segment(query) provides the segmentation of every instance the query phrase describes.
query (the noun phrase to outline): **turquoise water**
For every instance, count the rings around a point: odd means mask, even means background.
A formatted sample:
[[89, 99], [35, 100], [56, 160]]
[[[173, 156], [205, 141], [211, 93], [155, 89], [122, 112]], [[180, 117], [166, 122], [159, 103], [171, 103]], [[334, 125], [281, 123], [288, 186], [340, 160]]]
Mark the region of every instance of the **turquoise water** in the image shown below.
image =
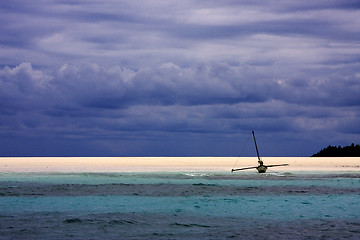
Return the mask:
[[229, 217], [245, 217], [290, 220], [301, 218], [311, 219], [312, 218], [348, 218], [359, 219], [358, 207], [360, 203], [359, 195], [355, 194], [351, 195], [306, 196], [293, 196], [289, 195], [281, 196], [248, 196], [226, 197], [159, 197], [123, 196], [95, 196], [57, 197], [2, 197], [0, 207], [2, 214], [35, 213], [60, 212], [82, 214], [90, 212], [95, 214], [116, 212], [129, 213], [150, 213], [175, 214], [180, 212], [191, 215], [198, 215], [210, 217], [216, 216]]
[[302, 174], [298, 173], [244, 174], [182, 172], [184, 173], [154, 172], [150, 173], [0, 173], [0, 239], [97, 239], [219, 239], [230, 238], [263, 239], [263, 235], [258, 233], [257, 228], [270, 239], [343, 239], [360, 239], [360, 173], [354, 172], [330, 174], [324, 173]]
[[290, 186], [318, 186], [341, 187], [349, 187], [358, 188], [360, 185], [360, 173], [355, 172], [351, 172], [339, 174], [333, 174], [329, 175], [325, 173], [309, 174], [292, 174], [288, 173], [282, 174], [265, 174], [249, 173], [240, 175], [221, 173], [179, 173], [160, 172], [156, 173], [0, 173], [0, 181], [34, 182], [41, 183], [66, 184], [110, 184], [114, 183], [133, 184], [190, 184], [199, 183], [206, 184], [227, 185], [265, 186], [279, 186], [283, 185]]

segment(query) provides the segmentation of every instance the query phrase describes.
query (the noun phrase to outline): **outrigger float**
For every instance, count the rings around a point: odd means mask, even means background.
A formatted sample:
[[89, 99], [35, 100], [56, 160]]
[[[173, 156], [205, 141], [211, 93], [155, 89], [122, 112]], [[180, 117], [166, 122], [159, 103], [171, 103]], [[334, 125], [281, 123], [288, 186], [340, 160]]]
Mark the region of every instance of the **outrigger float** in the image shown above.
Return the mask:
[[260, 157], [256, 141], [254, 131], [252, 131], [252, 133], [254, 141], [257, 154], [258, 160], [258, 166], [250, 167], [241, 168], [237, 169], [232, 169], [231, 172], [240, 171], [240, 170], [255, 169], [260, 173], [265, 173], [267, 169], [267, 168], [272, 167], [283, 166], [287, 166], [288, 164], [269, 165], [264, 165], [263, 162]]

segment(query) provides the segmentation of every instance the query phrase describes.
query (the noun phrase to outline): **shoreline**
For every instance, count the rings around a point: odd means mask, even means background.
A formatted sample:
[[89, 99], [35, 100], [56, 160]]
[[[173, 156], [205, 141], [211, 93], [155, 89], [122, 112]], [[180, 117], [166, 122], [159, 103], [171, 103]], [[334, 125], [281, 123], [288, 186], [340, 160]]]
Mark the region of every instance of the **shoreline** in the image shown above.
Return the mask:
[[[0, 172], [151, 172], [168, 171], [173, 172], [190, 171], [205, 172], [209, 171], [214, 172], [230, 172], [233, 167], [237, 168], [257, 165], [257, 157], [0, 157]], [[317, 171], [340, 172], [356, 171], [360, 172], [360, 157], [262, 157], [265, 165], [286, 163], [290, 166], [269, 168], [274, 171], [279, 172], [303, 171], [308, 172]]]

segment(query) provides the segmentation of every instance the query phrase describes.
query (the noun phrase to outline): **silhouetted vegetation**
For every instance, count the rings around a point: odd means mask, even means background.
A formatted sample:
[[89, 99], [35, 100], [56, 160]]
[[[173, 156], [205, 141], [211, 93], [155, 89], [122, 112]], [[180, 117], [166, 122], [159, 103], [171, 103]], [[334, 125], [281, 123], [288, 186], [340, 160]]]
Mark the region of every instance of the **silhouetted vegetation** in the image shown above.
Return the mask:
[[317, 153], [311, 156], [314, 157], [360, 157], [360, 147], [358, 144], [356, 145], [355, 146], [353, 142], [350, 146], [344, 146], [346, 147], [337, 146], [339, 147], [329, 145], [328, 147], [321, 150]]

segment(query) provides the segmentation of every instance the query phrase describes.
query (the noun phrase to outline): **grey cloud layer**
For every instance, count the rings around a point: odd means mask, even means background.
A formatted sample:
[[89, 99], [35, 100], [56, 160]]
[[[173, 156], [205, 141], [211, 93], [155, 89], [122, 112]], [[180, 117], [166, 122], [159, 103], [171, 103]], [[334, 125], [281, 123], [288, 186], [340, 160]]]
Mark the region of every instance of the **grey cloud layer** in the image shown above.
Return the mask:
[[[275, 4], [271, 1], [265, 3], [230, 1], [181, 1], [181, 3], [174, 1], [110, 1], [106, 2], [90, 1], [75, 1], [70, 3], [59, 1], [51, 2], [47, 1], [34, 3], [27, 1], [4, 1], [1, 3], [2, 37], [0, 43], [7, 54], [1, 58], [1, 65], [16, 64], [26, 61], [44, 65], [76, 61], [85, 62], [90, 56], [93, 61], [107, 64], [114, 61], [130, 66], [157, 65], [167, 62], [183, 65], [196, 61], [222, 60], [243, 62], [252, 62], [264, 57], [267, 61], [288, 62], [288, 59], [282, 60], [288, 54], [299, 47], [313, 55], [322, 55], [325, 50], [330, 53], [325, 59], [303, 59], [302, 63], [322, 63], [339, 55], [350, 59], [359, 52], [347, 52], [347, 43], [341, 47], [330, 44], [348, 41], [358, 45], [360, 21], [358, 17], [359, 7], [356, 1], [325, 1], [294, 3], [285, 2]], [[293, 51], [293, 59], [303, 58], [299, 52]]]
[[[14, 68], [7, 67], [0, 71], [2, 107], [2, 113], [8, 115], [14, 115], [22, 111], [39, 111], [43, 114], [58, 117], [69, 115], [73, 117], [103, 117], [109, 114], [116, 118], [134, 116], [138, 114], [135, 109], [147, 110], [151, 114], [167, 117], [169, 122], [173, 121], [172, 117], [179, 111], [188, 116], [194, 108], [204, 109], [206, 105], [207, 111], [215, 111], [210, 115], [217, 118], [267, 118], [277, 118], [293, 112], [292, 107], [307, 109], [296, 113], [292, 117], [306, 116], [312, 118], [319, 118], [330, 117], [326, 111], [323, 115], [319, 113], [317, 107], [324, 107], [328, 108], [345, 107], [351, 108], [360, 105], [358, 93], [360, 89], [359, 75], [336, 75], [328, 79], [320, 79], [314, 72], [314, 78], [308, 79], [290, 79], [286, 81], [274, 80], [274, 76], [262, 74], [258, 67], [244, 66], [231, 66], [223, 64], [205, 65], [198, 65], [188, 68], [182, 68], [176, 65], [168, 63], [155, 68], [147, 68], [134, 70], [118, 67], [111, 67], [105, 68], [94, 64], [80, 67], [65, 65], [55, 72], [49, 72], [33, 69], [30, 63], [24, 63]], [[282, 111], [274, 111], [265, 107], [275, 101], [279, 106], [283, 106]], [[255, 109], [264, 108], [256, 114], [244, 111], [245, 107], [253, 104]], [[197, 117], [205, 124], [209, 112], [204, 115], [199, 111]], [[228, 106], [228, 113], [223, 113], [217, 106]], [[162, 108], [163, 112], [153, 113]], [[149, 120], [144, 118], [144, 122]]]
[[[328, 144], [328, 139], [345, 145], [359, 137], [360, 75], [360, 4], [356, 1], [197, 1], [193, 0], [177, 1], [35, 1], [0, 1], [0, 125], [2, 140], [6, 146], [7, 138], [53, 139], [70, 148], [64, 139], [82, 139], [79, 148], [84, 150], [88, 147], [103, 146], [101, 152], [123, 153], [125, 147], [117, 151], [113, 141], [124, 140], [123, 144], [134, 151], [145, 146], [146, 139], [157, 139], [160, 145], [173, 141], [180, 145], [187, 141], [215, 139], [212, 146], [222, 141], [225, 149], [234, 133], [243, 133], [255, 128], [272, 134], [273, 141], [285, 144], [290, 138], [289, 153], [297, 147], [296, 138], [303, 143], [310, 141], [312, 134], [320, 135], [317, 144]], [[154, 144], [146, 150], [157, 149], [153, 154], [159, 154], [162, 150]], [[178, 150], [173, 146], [168, 146], [168, 153]], [[91, 139], [92, 144], [85, 143], [86, 139]]]

